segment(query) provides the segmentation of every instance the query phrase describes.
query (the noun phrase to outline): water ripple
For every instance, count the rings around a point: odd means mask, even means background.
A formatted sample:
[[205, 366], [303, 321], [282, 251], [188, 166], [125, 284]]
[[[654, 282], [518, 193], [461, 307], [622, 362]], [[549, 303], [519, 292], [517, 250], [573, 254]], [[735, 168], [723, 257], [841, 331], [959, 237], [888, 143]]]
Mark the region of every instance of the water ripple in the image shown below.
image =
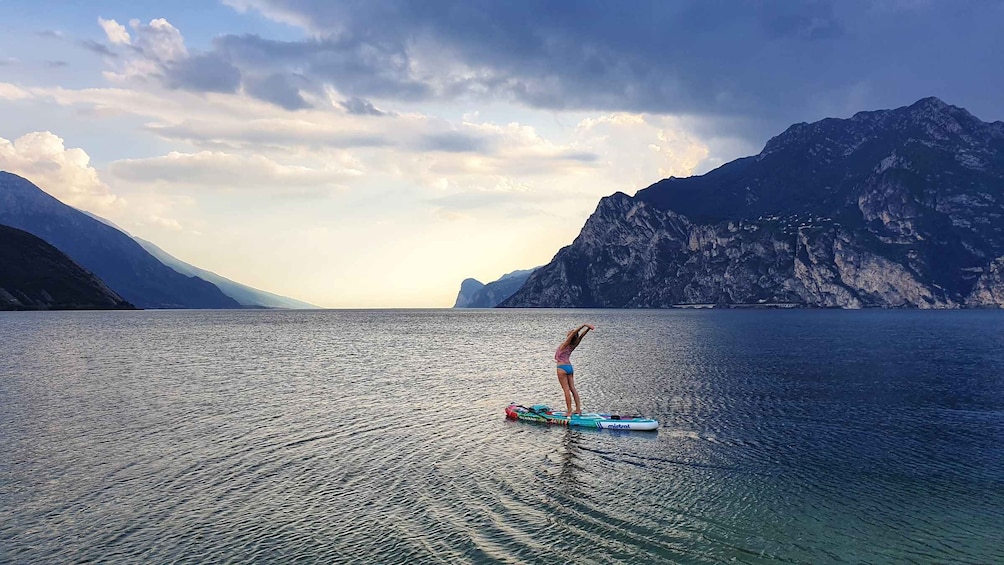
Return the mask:
[[[997, 312], [922, 317], [909, 313], [774, 312], [446, 311], [248, 312], [18, 313], [0, 315], [0, 399], [0, 562], [318, 562], [431, 563], [484, 562], [681, 563], [1002, 562], [1004, 553], [995, 540], [1004, 524], [1004, 331]], [[643, 413], [660, 419], [659, 432], [641, 433], [551, 428], [503, 420], [501, 410], [509, 401], [561, 403], [551, 356], [557, 336], [586, 316], [600, 328], [576, 353], [577, 383], [588, 408]]]

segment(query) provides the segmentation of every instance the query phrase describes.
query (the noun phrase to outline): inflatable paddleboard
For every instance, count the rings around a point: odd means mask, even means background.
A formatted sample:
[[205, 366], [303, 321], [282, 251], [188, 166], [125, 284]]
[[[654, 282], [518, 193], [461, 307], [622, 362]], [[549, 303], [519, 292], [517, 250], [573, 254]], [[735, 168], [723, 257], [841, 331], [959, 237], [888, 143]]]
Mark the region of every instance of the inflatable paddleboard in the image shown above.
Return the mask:
[[605, 429], [628, 430], [656, 430], [659, 424], [657, 420], [635, 416], [630, 416], [596, 413], [584, 413], [580, 415], [567, 416], [563, 411], [556, 411], [545, 405], [535, 405], [528, 407], [511, 403], [505, 410], [506, 417], [510, 419], [567, 426]]

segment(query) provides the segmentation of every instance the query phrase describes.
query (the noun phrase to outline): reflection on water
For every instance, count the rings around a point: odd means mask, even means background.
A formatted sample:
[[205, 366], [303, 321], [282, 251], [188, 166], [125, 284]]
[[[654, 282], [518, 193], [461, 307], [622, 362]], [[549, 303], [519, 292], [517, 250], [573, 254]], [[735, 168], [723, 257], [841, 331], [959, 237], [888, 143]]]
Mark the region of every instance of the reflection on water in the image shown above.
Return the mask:
[[564, 432], [558, 452], [560, 461], [560, 470], [557, 477], [557, 481], [561, 488], [561, 492], [567, 496], [572, 497], [577, 495], [577, 491], [581, 484], [576, 479], [576, 470], [575, 460], [580, 458], [576, 452], [578, 450], [580, 437], [576, 431], [565, 428]]
[[[636, 562], [653, 563], [1004, 562], [999, 536], [1004, 520], [1004, 328], [998, 312], [444, 311], [1, 313], [0, 322], [0, 563], [276, 561], [355, 562]], [[656, 433], [557, 428], [503, 419], [508, 402], [561, 404], [551, 356], [564, 331], [586, 320], [598, 327], [575, 353], [577, 383], [587, 410], [645, 414], [662, 422]]]

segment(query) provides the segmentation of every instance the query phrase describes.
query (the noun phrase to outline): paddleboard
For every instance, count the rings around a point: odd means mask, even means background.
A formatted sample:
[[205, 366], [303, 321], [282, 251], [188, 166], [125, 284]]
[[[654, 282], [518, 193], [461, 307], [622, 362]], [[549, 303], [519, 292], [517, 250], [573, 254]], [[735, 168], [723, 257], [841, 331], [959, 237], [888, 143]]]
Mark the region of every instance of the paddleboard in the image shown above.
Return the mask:
[[622, 430], [656, 430], [659, 424], [656, 420], [633, 415], [629, 416], [600, 413], [585, 413], [569, 417], [562, 411], [554, 410], [547, 406], [539, 404], [528, 407], [512, 403], [505, 410], [506, 417], [510, 419], [565, 426]]

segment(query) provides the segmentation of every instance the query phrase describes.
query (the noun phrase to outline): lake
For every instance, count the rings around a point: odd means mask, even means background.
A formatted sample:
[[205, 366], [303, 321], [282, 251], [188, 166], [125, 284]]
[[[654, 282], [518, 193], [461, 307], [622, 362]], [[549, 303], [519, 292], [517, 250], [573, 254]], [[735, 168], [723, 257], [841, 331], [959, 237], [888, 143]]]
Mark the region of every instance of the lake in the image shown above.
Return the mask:
[[[1001, 563], [1004, 551], [1004, 311], [673, 310], [339, 310], [285, 311], [0, 312], [0, 563], [118, 562], [529, 563]], [[587, 322], [597, 325], [571, 357], [585, 410], [639, 413], [661, 421], [657, 432], [588, 431], [504, 420], [508, 402], [564, 404], [551, 356], [567, 330]]]

